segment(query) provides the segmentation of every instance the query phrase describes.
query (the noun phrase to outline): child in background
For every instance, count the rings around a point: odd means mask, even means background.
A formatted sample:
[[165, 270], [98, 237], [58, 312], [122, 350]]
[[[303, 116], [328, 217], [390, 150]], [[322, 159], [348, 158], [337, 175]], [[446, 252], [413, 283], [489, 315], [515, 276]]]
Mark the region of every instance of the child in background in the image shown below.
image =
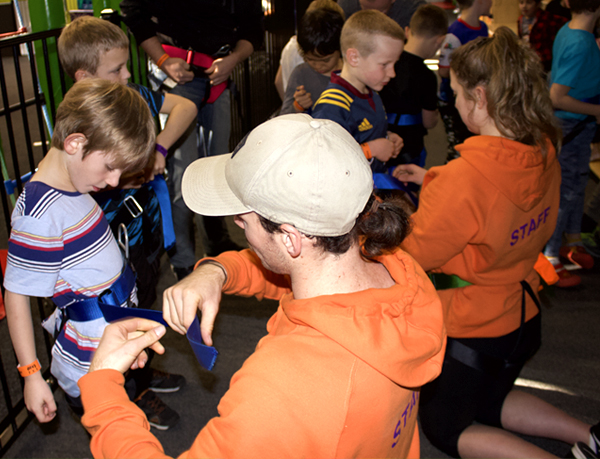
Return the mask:
[[280, 114], [310, 112], [313, 104], [329, 84], [331, 71], [341, 70], [342, 64], [340, 49], [340, 36], [344, 21], [343, 11], [333, 0], [319, 0], [320, 7], [313, 7], [318, 2], [313, 2], [302, 18], [298, 30], [297, 39], [301, 54], [305, 62], [295, 68], [289, 79]]
[[438, 73], [441, 78], [439, 94], [439, 110], [444, 123], [448, 141], [448, 150], [446, 162], [450, 161], [460, 156], [455, 146], [462, 143], [472, 135], [463, 122], [455, 106], [454, 96], [450, 86], [450, 59], [453, 52], [462, 45], [478, 37], [487, 37], [489, 33], [486, 24], [478, 18], [490, 14], [492, 0], [457, 0], [460, 10], [460, 14], [457, 20], [450, 25], [446, 39], [443, 44], [440, 56]]
[[420, 420], [423, 431], [433, 445], [452, 457], [550, 457], [548, 453], [513, 433], [551, 438], [574, 445], [574, 457], [597, 457], [577, 455], [590, 444], [596, 452], [600, 445], [597, 441], [600, 425], [593, 427], [572, 417], [531, 394], [513, 390], [514, 382], [525, 363], [537, 350], [541, 341], [541, 322], [537, 293], [540, 282], [535, 267], [541, 250], [554, 229], [559, 207], [560, 169], [555, 150], [558, 138], [545, 76], [539, 60], [533, 51], [519, 42], [516, 35], [506, 27], [499, 27], [491, 38], [480, 38], [463, 46], [454, 53], [451, 63], [451, 84], [456, 96], [456, 106], [465, 123], [475, 135], [457, 147], [462, 156], [444, 166], [433, 168], [428, 172], [414, 165], [400, 165], [395, 172], [398, 179], [423, 183], [419, 208], [412, 216], [414, 229], [401, 246], [427, 271], [434, 270], [433, 279], [442, 303], [448, 338], [442, 373], [438, 379], [422, 387], [420, 403]]
[[406, 28], [407, 43], [395, 67], [396, 76], [381, 90], [380, 95], [387, 112], [388, 126], [389, 130], [399, 135], [404, 141], [402, 152], [397, 158], [389, 160], [387, 164], [390, 168], [399, 164], [414, 163], [424, 167], [426, 153], [424, 147], [424, 137], [429, 129], [433, 128], [437, 124], [439, 116], [437, 108], [437, 90], [438, 84], [436, 75], [425, 65], [424, 60], [432, 58], [440, 47], [445, 38], [447, 30], [447, 17], [445, 11], [434, 5], [429, 4], [420, 6], [411, 19], [410, 26]]
[[566, 18], [549, 13], [541, 8], [541, 0], [519, 0], [519, 7], [522, 13], [518, 20], [518, 36], [525, 42], [537, 53], [541, 60], [545, 71], [548, 72], [551, 70], [552, 58], [552, 46], [556, 35], [562, 26], [567, 22]]
[[[593, 258], [584, 248], [581, 237], [581, 223], [583, 218], [585, 189], [588, 182], [589, 166], [591, 151], [590, 145], [596, 131], [596, 124], [600, 118], [600, 52], [593, 33], [596, 22], [600, 16], [600, 0], [570, 0], [572, 20], [561, 28], [554, 43], [550, 93], [556, 116], [563, 132], [563, 139], [559, 160], [562, 172], [560, 209], [556, 228], [545, 249], [544, 253], [554, 266], [559, 277], [558, 287], [570, 287], [581, 283], [581, 278], [565, 269], [558, 257], [562, 257], [586, 269], [591, 269], [594, 264]], [[563, 246], [563, 234], [567, 244]]]
[[[172, 94], [162, 95], [140, 85], [128, 83], [130, 76], [127, 66], [129, 55], [129, 42], [127, 36], [118, 26], [99, 18], [85, 16], [76, 19], [63, 30], [58, 41], [59, 56], [65, 72], [76, 81], [91, 78], [100, 78], [116, 83], [127, 85], [138, 91], [147, 102], [153, 116], [163, 113], [169, 115], [165, 128], [157, 135], [153, 165], [150, 176], [151, 181], [153, 174], [163, 174], [165, 167], [165, 161], [168, 151], [195, 119], [197, 110], [195, 104], [186, 98]], [[136, 270], [138, 287], [140, 294], [140, 307], [150, 309], [156, 298], [156, 287], [160, 271], [160, 255], [162, 251], [162, 237], [161, 216], [158, 205], [158, 199], [153, 188], [143, 184], [146, 178], [140, 171], [136, 171], [137, 176], [125, 178], [126, 183], [121, 182], [122, 187], [136, 187], [140, 190], [111, 190], [95, 196], [103, 209], [115, 233], [120, 223], [127, 225], [130, 248], [130, 259]], [[122, 203], [126, 199], [137, 202], [144, 212], [135, 218]]]
[[[143, 169], [154, 154], [155, 127], [147, 105], [137, 92], [123, 85], [97, 79], [74, 84], [57, 110], [51, 148], [19, 197], [12, 215], [12, 228], [9, 244], [8, 263], [4, 279], [6, 308], [9, 330], [24, 381], [25, 406], [42, 422], [51, 422], [57, 411], [51, 389], [43, 378], [36, 352], [29, 297], [51, 297], [58, 309], [44, 324], [50, 332], [59, 332], [52, 350], [51, 372], [65, 392], [67, 401], [74, 409], [82, 411], [77, 380], [87, 372], [94, 351], [107, 324], [103, 317], [86, 321], [70, 320], [70, 309], [79, 302], [95, 297], [114, 287], [128, 293], [121, 299], [125, 306], [136, 301], [135, 282], [129, 282], [126, 273], [131, 271], [124, 260], [102, 211], [89, 193], [99, 191], [108, 186], [117, 187], [122, 173]], [[62, 313], [66, 319], [61, 323]]]
[[396, 134], [388, 131], [386, 114], [380, 96], [374, 91], [379, 91], [395, 76], [394, 65], [400, 56], [404, 45], [404, 33], [398, 24], [381, 12], [374, 10], [362, 10], [352, 15], [345, 23], [341, 35], [341, 47], [343, 58], [343, 66], [341, 72], [332, 72], [331, 81], [313, 107], [312, 117], [334, 120], [346, 129], [361, 145], [367, 159], [371, 161], [371, 169], [375, 172], [383, 172], [387, 170], [386, 162], [391, 158], [397, 157], [402, 147], [402, 139]]

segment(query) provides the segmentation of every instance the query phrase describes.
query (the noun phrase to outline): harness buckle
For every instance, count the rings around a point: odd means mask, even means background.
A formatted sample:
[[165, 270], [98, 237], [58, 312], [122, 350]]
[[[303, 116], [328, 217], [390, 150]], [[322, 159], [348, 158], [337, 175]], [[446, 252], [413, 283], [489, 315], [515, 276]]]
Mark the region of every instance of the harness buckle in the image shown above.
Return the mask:
[[143, 213], [143, 209], [141, 206], [134, 197], [133, 195], [129, 195], [124, 199], [123, 203], [131, 215], [134, 219], [138, 217]]

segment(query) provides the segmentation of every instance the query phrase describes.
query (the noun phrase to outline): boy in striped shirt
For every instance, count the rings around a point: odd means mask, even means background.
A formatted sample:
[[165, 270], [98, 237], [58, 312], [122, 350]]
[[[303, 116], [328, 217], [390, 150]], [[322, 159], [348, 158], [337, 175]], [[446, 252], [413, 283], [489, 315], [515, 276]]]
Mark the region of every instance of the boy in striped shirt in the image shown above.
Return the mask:
[[[39, 164], [37, 171], [19, 197], [12, 215], [12, 229], [9, 241], [8, 262], [4, 281], [6, 310], [10, 334], [19, 364], [19, 370], [25, 381], [24, 396], [26, 407], [42, 422], [50, 422], [56, 416], [56, 404], [51, 390], [43, 378], [37, 358], [29, 297], [51, 297], [58, 308], [43, 325], [47, 330], [58, 333], [52, 352], [51, 371], [66, 394], [67, 401], [73, 406], [79, 399], [78, 379], [86, 372], [107, 322], [102, 317], [88, 321], [62, 320], [63, 313], [76, 303], [97, 296], [115, 283], [124, 271], [124, 260], [101, 209], [89, 194], [109, 186], [116, 187], [122, 173], [143, 169], [154, 154], [155, 129], [148, 105], [136, 91], [123, 85], [97, 79], [77, 83], [67, 94], [57, 111], [51, 149]], [[134, 304], [137, 300], [134, 285], [128, 297]]]

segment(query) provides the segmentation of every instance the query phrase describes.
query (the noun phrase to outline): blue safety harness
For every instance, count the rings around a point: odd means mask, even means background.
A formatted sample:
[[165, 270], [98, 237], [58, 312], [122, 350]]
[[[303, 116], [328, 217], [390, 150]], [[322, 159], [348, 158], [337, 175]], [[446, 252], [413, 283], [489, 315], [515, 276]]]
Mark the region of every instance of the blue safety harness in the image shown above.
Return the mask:
[[[111, 286], [96, 297], [87, 298], [73, 303], [61, 310], [63, 314], [63, 321], [66, 319], [81, 322], [91, 321], [103, 317], [108, 323], [127, 318], [144, 318], [158, 322], [168, 327], [168, 324], [164, 321], [162, 312], [153, 310], [137, 308], [131, 300], [131, 295], [135, 287], [136, 275], [127, 260], [128, 256], [128, 248], [126, 232], [123, 224], [119, 232], [119, 245], [125, 252], [125, 265], [120, 276]], [[209, 371], [213, 368], [218, 352], [215, 348], [203, 344], [200, 331], [200, 326], [197, 316], [188, 330], [187, 337], [199, 363]], [[125, 242], [121, 241], [121, 231], [125, 232]], [[62, 324], [58, 329], [62, 329]]]

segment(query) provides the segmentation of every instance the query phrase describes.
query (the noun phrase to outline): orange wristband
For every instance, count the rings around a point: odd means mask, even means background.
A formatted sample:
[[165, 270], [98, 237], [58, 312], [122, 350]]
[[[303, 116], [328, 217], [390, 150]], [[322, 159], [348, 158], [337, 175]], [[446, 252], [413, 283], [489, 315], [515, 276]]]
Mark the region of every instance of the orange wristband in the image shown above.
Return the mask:
[[160, 68], [164, 63], [170, 56], [166, 53], [164, 53], [158, 60], [156, 63], [156, 65]]
[[296, 109], [300, 112], [304, 112], [305, 110], [295, 99], [293, 104]]
[[38, 359], [35, 360], [35, 361], [27, 365], [22, 366], [18, 366], [17, 368], [21, 376], [24, 378], [33, 374], [41, 370], [41, 367]]
[[368, 160], [372, 158], [372, 155], [371, 150], [368, 144], [369, 143], [365, 143], [361, 144], [361, 147], [365, 156]]

